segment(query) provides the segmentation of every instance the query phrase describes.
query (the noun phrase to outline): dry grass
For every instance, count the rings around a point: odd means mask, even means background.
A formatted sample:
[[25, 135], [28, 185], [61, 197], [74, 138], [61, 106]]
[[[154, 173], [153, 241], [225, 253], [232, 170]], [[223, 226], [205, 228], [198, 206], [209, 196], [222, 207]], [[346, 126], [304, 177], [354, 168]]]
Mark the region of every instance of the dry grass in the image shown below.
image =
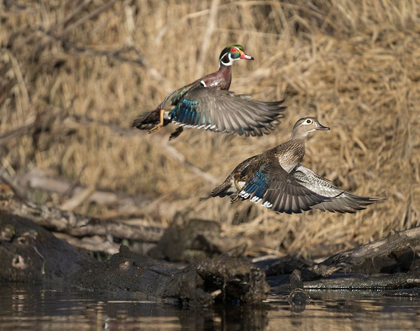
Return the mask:
[[[277, 214], [246, 202], [230, 205], [228, 198], [198, 203], [198, 197], [205, 195], [214, 187], [165, 152], [157, 141], [167, 137], [173, 126], [151, 137], [141, 131], [133, 135], [117, 135], [107, 127], [95, 125], [79, 128], [73, 132], [63, 129], [59, 121], [50, 131], [41, 133], [36, 146], [31, 135], [11, 140], [1, 147], [1, 165], [13, 174], [34, 166], [89, 186], [142, 194], [174, 202], [179, 210], [190, 216], [219, 220], [224, 223], [240, 224], [236, 230], [251, 239], [255, 245], [275, 250], [282, 249], [310, 256], [322, 245], [340, 244], [345, 247], [383, 236], [391, 231], [409, 228], [419, 224], [420, 204], [420, 0], [312, 0], [219, 2], [216, 22], [209, 22], [212, 1], [119, 1], [96, 16], [95, 11], [111, 0], [81, 1], [4, 1], [0, 13], [0, 84], [0, 136], [22, 126], [37, 115], [58, 112], [86, 116], [94, 120], [128, 128], [136, 114], [154, 108], [171, 90], [195, 80], [197, 71], [212, 72], [217, 68], [217, 58], [222, 48], [231, 43], [240, 43], [256, 60], [251, 63], [243, 61], [235, 64], [232, 91], [252, 94], [263, 100], [287, 99], [287, 117], [276, 132], [269, 136], [253, 139], [189, 130], [170, 144], [184, 155], [185, 159], [222, 181], [237, 163], [286, 140], [295, 121], [302, 116], [317, 116], [322, 123], [333, 128], [330, 132], [316, 134], [309, 140], [304, 164], [345, 189], [363, 195], [376, 195], [385, 192], [389, 199], [354, 215], [329, 214], [316, 211], [298, 215]], [[104, 56], [103, 51], [135, 59], [133, 45], [158, 73], [139, 65]], [[91, 209], [82, 205], [80, 212], [104, 213], [101, 208]], [[49, 36], [42, 30], [71, 43], [67, 44]], [[86, 5], [70, 17], [80, 4]], [[205, 32], [208, 26], [214, 30], [211, 34]]]

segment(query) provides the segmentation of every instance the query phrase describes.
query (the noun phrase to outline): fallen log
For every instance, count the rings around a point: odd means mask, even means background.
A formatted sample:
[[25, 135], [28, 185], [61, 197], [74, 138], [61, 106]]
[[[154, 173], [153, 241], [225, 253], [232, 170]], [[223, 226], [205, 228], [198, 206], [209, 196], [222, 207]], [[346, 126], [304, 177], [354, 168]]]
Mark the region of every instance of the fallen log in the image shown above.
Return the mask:
[[75, 237], [62, 233], [57, 232], [53, 232], [54, 236], [66, 242], [75, 247], [91, 252], [102, 252], [108, 254], [117, 254], [120, 245], [110, 241], [108, 238], [104, 238], [100, 236], [92, 236], [80, 238]]
[[148, 242], [158, 242], [163, 233], [164, 229], [159, 226], [132, 225], [114, 221], [107, 220], [103, 220], [78, 214], [71, 211], [65, 211], [52, 207], [27, 201], [25, 202], [15, 199], [6, 198], [8, 199], [0, 199], [0, 210], [7, 212], [11, 214], [30, 219], [37, 224], [53, 231], [60, 232], [76, 237], [95, 236], [112, 236], [113, 238], [126, 239]]
[[394, 289], [403, 288], [409, 286], [420, 286], [420, 272], [411, 272], [409, 273], [398, 273], [387, 275], [382, 274], [374, 275], [368, 275], [364, 274], [358, 275], [346, 275], [342, 274], [340, 275], [336, 274], [334, 278], [322, 279], [314, 281], [304, 282], [304, 289], [319, 290], [366, 290], [364, 289], [375, 290]]
[[[337, 254], [332, 256], [321, 263], [309, 267], [302, 270], [302, 276], [304, 280], [313, 280], [322, 277], [327, 277], [338, 271], [343, 271], [348, 273], [361, 272], [358, 268], [364, 264], [367, 264], [365, 268], [369, 274], [370, 273], [375, 260], [380, 257], [387, 256], [393, 253], [397, 253], [408, 249], [413, 251], [416, 246], [420, 244], [420, 227], [390, 234], [386, 237], [361, 246]], [[414, 260], [414, 252], [413, 254], [413, 262]]]
[[[83, 186], [71, 183], [65, 179], [49, 175], [39, 169], [34, 168], [25, 173], [19, 174], [14, 177], [14, 180], [19, 187], [25, 188], [40, 189], [45, 191], [52, 192], [67, 196], [74, 197], [80, 196], [87, 188]], [[92, 203], [97, 205], [125, 207], [130, 206], [136, 206], [137, 208], [141, 208], [151, 203], [153, 201], [149, 198], [141, 195], [135, 196], [125, 194], [121, 192], [117, 192], [98, 190], [93, 190], [82, 202]]]

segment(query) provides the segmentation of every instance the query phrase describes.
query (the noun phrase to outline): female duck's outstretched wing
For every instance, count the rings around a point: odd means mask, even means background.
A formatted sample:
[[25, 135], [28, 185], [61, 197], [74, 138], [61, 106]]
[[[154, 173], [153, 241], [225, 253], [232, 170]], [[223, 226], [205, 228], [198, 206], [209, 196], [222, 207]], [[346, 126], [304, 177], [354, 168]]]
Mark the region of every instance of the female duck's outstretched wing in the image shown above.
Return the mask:
[[330, 198], [328, 200], [317, 203], [310, 208], [320, 209], [318, 210], [343, 213], [354, 213], [358, 210], [362, 210], [376, 201], [385, 199], [381, 197], [367, 197], [355, 195], [348, 192], [337, 187], [327, 180], [313, 172], [313, 171], [300, 165], [298, 165], [290, 174], [299, 184], [312, 191], [322, 196]]
[[259, 203], [263, 206], [278, 212], [293, 213], [299, 213], [311, 209], [312, 206], [329, 200], [329, 198], [315, 192], [303, 186], [292, 176], [281, 167], [276, 158], [261, 165], [254, 173], [250, 180], [247, 181], [239, 192], [238, 196], [243, 199], [248, 199], [252, 202]]
[[283, 101], [271, 102], [267, 102], [252, 100], [250, 95], [237, 95], [232, 92], [207, 88], [201, 86], [197, 86], [189, 91], [178, 100], [175, 106], [169, 113], [169, 120], [181, 126], [199, 128], [218, 132], [231, 133], [248, 136], [260, 136], [268, 133], [279, 123], [279, 119], [284, 117], [284, 112], [286, 108], [282, 105]]

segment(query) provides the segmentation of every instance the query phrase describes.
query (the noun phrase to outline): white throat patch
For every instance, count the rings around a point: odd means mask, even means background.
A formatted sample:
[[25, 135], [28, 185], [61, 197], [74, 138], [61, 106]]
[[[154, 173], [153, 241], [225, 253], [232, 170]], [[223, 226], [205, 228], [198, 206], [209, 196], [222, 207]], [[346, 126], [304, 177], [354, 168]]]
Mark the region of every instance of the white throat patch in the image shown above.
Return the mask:
[[[219, 62], [219, 68], [220, 70], [220, 66], [223, 64], [225, 66], [232, 66], [232, 65], [235, 60], [233, 60], [230, 56], [229, 58], [229, 53], [227, 53], [223, 55]], [[228, 56], [229, 62], [230, 63], [226, 63], [221, 60], [227, 56]]]

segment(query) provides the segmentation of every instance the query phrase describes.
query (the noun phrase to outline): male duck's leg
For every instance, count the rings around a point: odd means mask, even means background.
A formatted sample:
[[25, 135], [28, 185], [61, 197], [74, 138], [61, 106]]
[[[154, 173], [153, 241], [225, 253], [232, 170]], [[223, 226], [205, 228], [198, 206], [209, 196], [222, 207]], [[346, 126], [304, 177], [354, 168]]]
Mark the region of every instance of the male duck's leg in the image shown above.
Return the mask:
[[161, 108], [159, 110], [159, 116], [160, 120], [158, 125], [149, 130], [149, 133], [157, 132], [162, 126], [163, 128], [164, 122], [164, 114], [165, 110]]
[[183, 131], [183, 127], [179, 127], [173, 132], [172, 132], [169, 138], [169, 141], [178, 137]]

